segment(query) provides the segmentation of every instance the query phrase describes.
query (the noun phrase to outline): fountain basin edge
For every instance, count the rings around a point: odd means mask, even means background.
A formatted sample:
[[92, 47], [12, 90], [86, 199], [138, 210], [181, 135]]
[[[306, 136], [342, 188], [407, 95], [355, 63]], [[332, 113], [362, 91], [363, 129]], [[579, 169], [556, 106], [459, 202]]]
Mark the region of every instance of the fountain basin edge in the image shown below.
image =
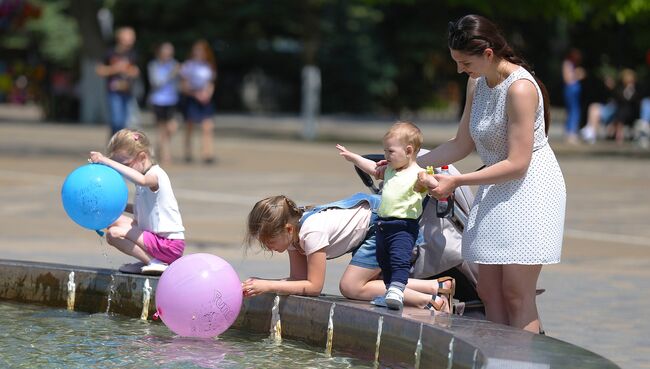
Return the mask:
[[[376, 358], [382, 366], [413, 368], [498, 368], [506, 366], [532, 368], [619, 368], [613, 362], [588, 350], [548, 336], [538, 335], [483, 320], [406, 307], [403, 311], [391, 311], [362, 302], [329, 295], [310, 297], [292, 296], [280, 296], [278, 309], [282, 337], [299, 340], [325, 350], [329, 345], [334, 355], [338, 352], [372, 361]], [[108, 269], [59, 264], [0, 259], [0, 300], [43, 305], [58, 308], [66, 308], [70, 302], [70, 290], [71, 272], [74, 272], [74, 310], [91, 313], [106, 312], [108, 307], [108, 295], [113, 285], [109, 312], [137, 318], [147, 316], [149, 320], [155, 312], [155, 293], [158, 277], [127, 274]], [[245, 299], [234, 327], [258, 333], [269, 332], [274, 318], [272, 314], [276, 295], [266, 294]], [[146, 282], [151, 286], [151, 299], [147, 311], [143, 312]]]

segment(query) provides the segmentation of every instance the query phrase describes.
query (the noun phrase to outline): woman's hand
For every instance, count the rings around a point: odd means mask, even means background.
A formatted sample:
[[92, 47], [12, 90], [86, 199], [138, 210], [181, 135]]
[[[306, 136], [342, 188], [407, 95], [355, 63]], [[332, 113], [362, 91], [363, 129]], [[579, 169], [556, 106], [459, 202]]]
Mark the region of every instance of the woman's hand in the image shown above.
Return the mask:
[[429, 174], [425, 171], [418, 172], [418, 178], [414, 186], [414, 190], [417, 192], [423, 192], [429, 190], [435, 189], [438, 185], [438, 181], [434, 177], [434, 176]]
[[429, 187], [429, 192], [431, 196], [437, 199], [441, 199], [448, 198], [454, 191], [458, 186], [456, 182], [456, 178], [453, 176], [440, 174], [436, 174], [432, 176], [437, 183], [437, 186], [433, 188]]
[[258, 295], [270, 291], [269, 281], [261, 279], [255, 278], [249, 278], [242, 283], [243, 296], [250, 297]]
[[195, 93], [195, 97], [201, 104], [206, 105], [210, 102], [212, 95], [212, 94], [209, 89], [205, 88]]
[[94, 163], [104, 163], [105, 156], [101, 153], [99, 152], [91, 151], [89, 157], [89, 162]]

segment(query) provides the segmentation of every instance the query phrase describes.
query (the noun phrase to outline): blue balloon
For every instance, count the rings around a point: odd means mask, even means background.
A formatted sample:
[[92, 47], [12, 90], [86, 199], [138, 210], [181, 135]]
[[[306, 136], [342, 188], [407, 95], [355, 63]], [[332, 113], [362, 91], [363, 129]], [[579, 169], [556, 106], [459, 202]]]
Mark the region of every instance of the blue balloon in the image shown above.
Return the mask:
[[125, 209], [128, 198], [128, 189], [125, 182], [120, 173], [110, 167], [100, 164], [87, 164], [76, 169], [68, 175], [63, 184], [61, 192], [63, 207], [70, 218], [78, 224], [91, 230], [99, 230], [107, 227], [120, 217]]

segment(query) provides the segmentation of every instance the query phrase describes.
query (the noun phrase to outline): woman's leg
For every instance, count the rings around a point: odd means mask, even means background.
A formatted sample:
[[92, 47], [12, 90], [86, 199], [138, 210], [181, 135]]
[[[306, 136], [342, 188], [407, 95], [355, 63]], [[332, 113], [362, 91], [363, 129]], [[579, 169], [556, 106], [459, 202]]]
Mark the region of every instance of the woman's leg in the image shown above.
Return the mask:
[[477, 287], [478, 293], [485, 306], [485, 310], [487, 319], [493, 322], [503, 324], [509, 324], [508, 313], [505, 305], [502, 287], [503, 279], [503, 265], [483, 264], [479, 264], [478, 286]]
[[187, 162], [191, 162], [193, 157], [192, 143], [193, 127], [193, 123], [190, 119], [185, 122], [186, 131], [185, 129], [185, 144], [184, 148], [185, 152], [185, 161]]
[[209, 162], [214, 160], [213, 137], [214, 123], [212, 118], [204, 118], [201, 123], [202, 135], [201, 145], [202, 149], [201, 156], [204, 161]]
[[519, 328], [535, 333], [539, 333], [539, 321], [535, 298], [537, 282], [542, 266], [540, 265], [522, 265], [512, 264], [510, 265], [503, 265], [503, 280], [502, 282], [504, 299], [508, 315], [509, 322], [511, 326]]
[[575, 83], [565, 86], [564, 94], [567, 113], [567, 118], [565, 128], [567, 138], [571, 143], [576, 139], [580, 121], [580, 96], [581, 88], [579, 83]]
[[148, 264], [152, 258], [146, 251], [146, 247], [144, 243], [143, 231], [137, 226], [132, 218], [123, 215], [107, 229], [106, 237], [107, 243], [115, 247], [122, 252], [126, 254], [134, 257], [146, 264]]
[[639, 118], [643, 121], [647, 123], [650, 122], [650, 97], [646, 97], [641, 100], [640, 109], [640, 116]]
[[118, 131], [126, 127], [126, 122], [128, 115], [128, 107], [127, 103], [128, 101], [125, 95], [115, 92], [108, 92], [108, 98], [110, 114], [111, 135], [115, 134]]
[[625, 127], [624, 122], [620, 121], [616, 121], [615, 123], [614, 121], [615, 133], [615, 141], [618, 145], [622, 145], [624, 143], [625, 137]]
[[601, 124], [601, 114], [603, 105], [599, 103], [591, 103], [588, 107], [587, 118], [587, 122], [584, 128], [581, 130], [582, 138], [586, 141], [590, 143], [595, 143], [597, 139], [598, 135], [598, 131]]
[[158, 151], [161, 163], [161, 164], [166, 165], [171, 164], [171, 138], [177, 129], [177, 125], [175, 120], [172, 117], [170, 120], [158, 122], [159, 132], [159, 151]]
[[[343, 296], [347, 298], [365, 301], [369, 301], [378, 296], [382, 296], [387, 292], [383, 281], [377, 278], [381, 270], [379, 268], [371, 269], [361, 267], [353, 265], [349, 265], [344, 272], [339, 285], [340, 290]], [[404, 301], [406, 305], [423, 308], [430, 302], [432, 298], [437, 292], [438, 284], [436, 280], [427, 280], [409, 279], [407, 287], [404, 292]], [[451, 282], [445, 282], [450, 285], [445, 288], [451, 288]]]

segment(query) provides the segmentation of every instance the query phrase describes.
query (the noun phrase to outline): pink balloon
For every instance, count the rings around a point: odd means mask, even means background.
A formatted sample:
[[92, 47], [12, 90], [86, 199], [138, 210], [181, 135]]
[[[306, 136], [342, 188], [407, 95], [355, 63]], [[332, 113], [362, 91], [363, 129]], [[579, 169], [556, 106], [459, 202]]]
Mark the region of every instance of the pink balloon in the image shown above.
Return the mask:
[[158, 315], [169, 329], [180, 336], [209, 338], [217, 336], [229, 328], [235, 321], [241, 308], [243, 296], [241, 286], [241, 282], [236, 272], [228, 262], [214, 255], [203, 253], [198, 253], [184, 256], [172, 263], [162, 275], [158, 283], [155, 296]]

